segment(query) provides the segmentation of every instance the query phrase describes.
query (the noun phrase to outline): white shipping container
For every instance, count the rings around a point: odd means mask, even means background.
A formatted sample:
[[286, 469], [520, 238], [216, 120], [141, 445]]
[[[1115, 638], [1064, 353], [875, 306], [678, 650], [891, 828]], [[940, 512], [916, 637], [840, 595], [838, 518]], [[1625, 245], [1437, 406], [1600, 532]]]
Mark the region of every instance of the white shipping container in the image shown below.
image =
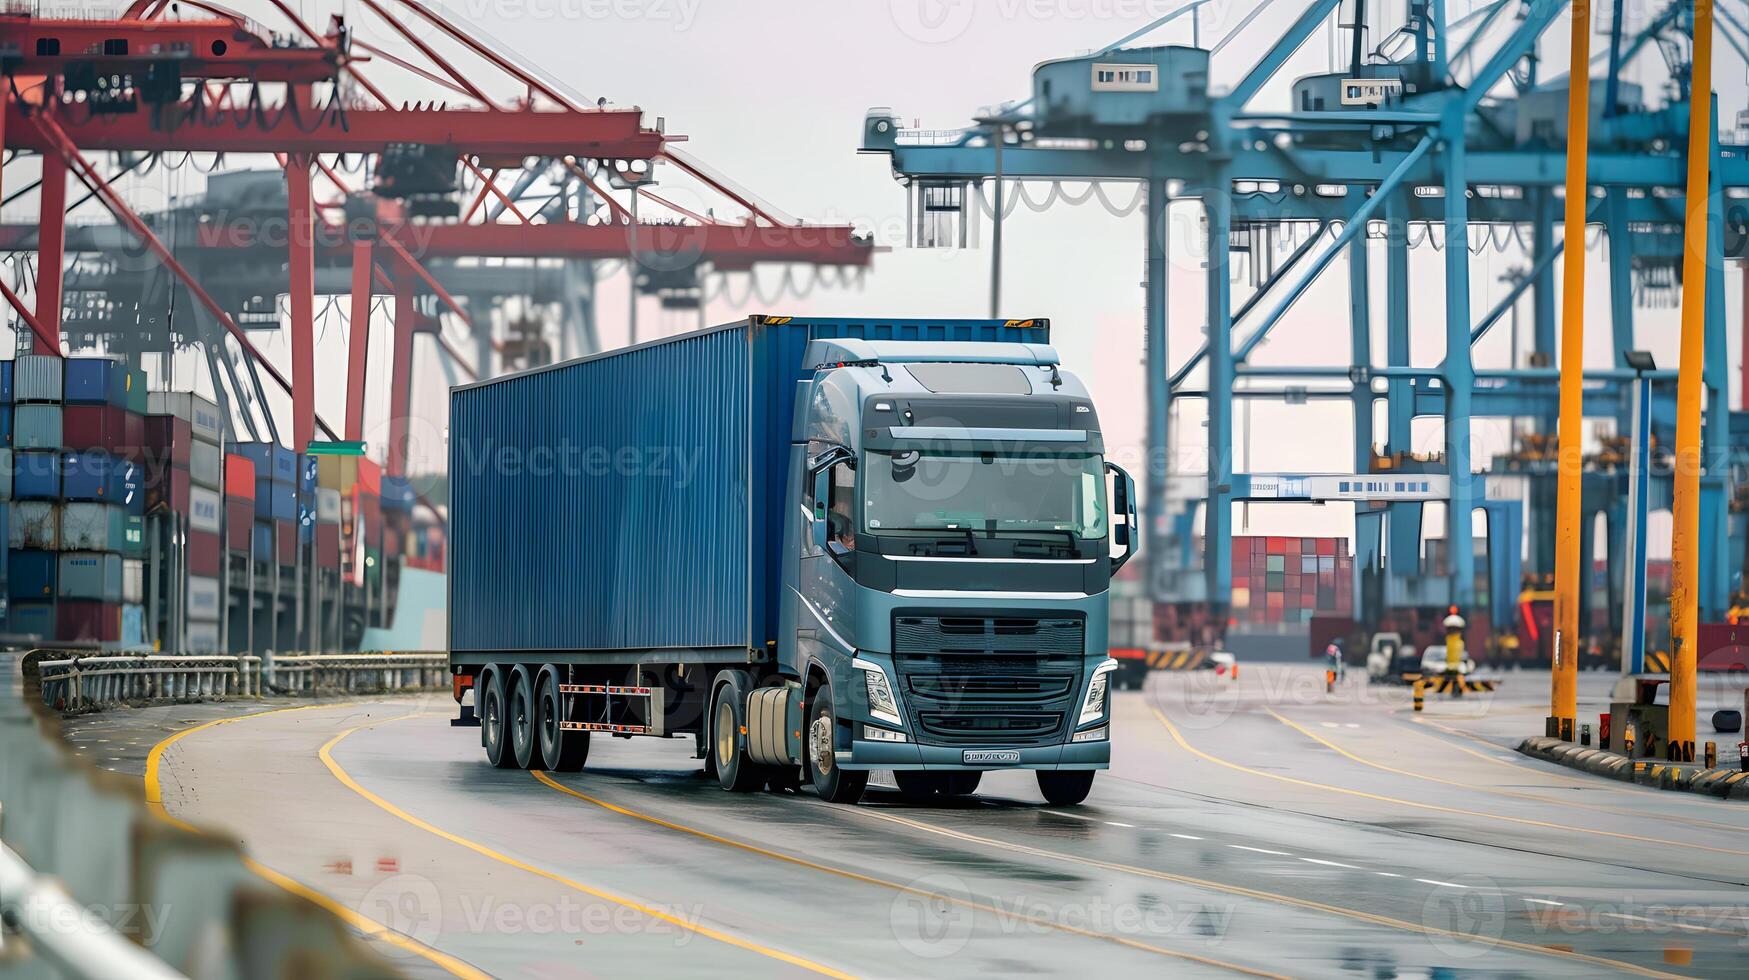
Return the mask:
[[189, 422], [195, 439], [217, 444], [222, 441], [222, 422], [217, 406], [211, 401], [189, 392], [161, 392], [155, 391], [148, 394], [148, 414], [171, 414]]
[[122, 567], [123, 576], [122, 585], [122, 602], [136, 604], [143, 602], [144, 582], [144, 561], [140, 559], [124, 559]]
[[16, 359], [14, 370], [14, 399], [18, 402], [60, 402], [63, 397], [63, 376], [64, 362], [61, 357], [52, 355], [23, 355]]
[[187, 642], [187, 654], [218, 654], [224, 652], [221, 647], [219, 626], [218, 622], [201, 622], [191, 621], [186, 624]]
[[339, 489], [325, 488], [318, 488], [316, 493], [317, 507], [317, 516], [319, 523], [337, 525], [341, 523], [341, 495]]
[[125, 546], [125, 512], [122, 507], [108, 503], [70, 501], [62, 506], [60, 546], [65, 551], [121, 552]]
[[11, 549], [29, 549], [58, 550], [60, 523], [59, 504], [45, 501], [17, 501], [11, 507], [9, 542]]
[[189, 520], [191, 528], [204, 532], [217, 533], [221, 531], [223, 510], [222, 499], [216, 491], [202, 487], [195, 486], [190, 488]]
[[222, 488], [222, 452], [218, 445], [197, 440], [191, 443], [189, 472], [191, 481], [194, 485], [208, 487], [216, 490]]
[[219, 580], [215, 578], [196, 576], [190, 576], [187, 581], [187, 616], [192, 621], [213, 622], [220, 618], [222, 610], [221, 590]]

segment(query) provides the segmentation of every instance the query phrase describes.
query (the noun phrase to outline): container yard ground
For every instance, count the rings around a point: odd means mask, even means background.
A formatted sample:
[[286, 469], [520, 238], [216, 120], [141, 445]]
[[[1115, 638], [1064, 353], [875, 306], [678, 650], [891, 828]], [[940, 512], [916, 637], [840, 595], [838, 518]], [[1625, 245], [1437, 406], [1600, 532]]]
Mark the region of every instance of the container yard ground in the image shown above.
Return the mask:
[[[1409, 712], [1407, 691], [1351, 685], [1325, 696], [1317, 667], [1255, 663], [1236, 682], [1207, 672], [1153, 674], [1145, 690], [1114, 695], [1114, 767], [1075, 811], [1043, 805], [1029, 772], [990, 773], [973, 800], [919, 807], [876, 789], [861, 807], [826, 806], [811, 794], [725, 794], [702, 776], [686, 741], [597, 740], [585, 773], [547, 776], [491, 768], [480, 759], [477, 730], [449, 728], [447, 698], [186, 706], [73, 719], [69, 737], [104, 764], [136, 773], [153, 741], [192, 722], [266, 708], [297, 707], [190, 732], [161, 754], [161, 790], [170, 815], [237, 835], [262, 865], [355, 914], [386, 922], [464, 966], [447, 972], [402, 947], [386, 950], [417, 975], [575, 971], [672, 975], [951, 975], [1082, 970], [1093, 956], [1109, 976], [1208, 975], [1243, 970], [1282, 976], [1417, 975], [1459, 970], [1498, 975], [1725, 975], [1739, 970], [1748, 933], [1749, 811], [1711, 799], [1596, 779], [1523, 758], [1509, 746], [1541, 712], [1547, 674], [1520, 672], [1492, 697], [1431, 701], [1421, 718]], [[1606, 677], [1582, 677], [1582, 698], [1607, 698]]]

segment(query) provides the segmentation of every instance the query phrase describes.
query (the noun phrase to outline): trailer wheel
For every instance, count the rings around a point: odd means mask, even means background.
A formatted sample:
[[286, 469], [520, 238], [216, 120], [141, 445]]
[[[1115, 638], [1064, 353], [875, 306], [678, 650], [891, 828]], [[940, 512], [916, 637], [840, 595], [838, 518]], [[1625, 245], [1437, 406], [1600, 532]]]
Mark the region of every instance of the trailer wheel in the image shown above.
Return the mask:
[[549, 667], [540, 673], [536, 701], [536, 719], [539, 736], [539, 755], [547, 770], [572, 774], [584, 769], [589, 747], [589, 731], [566, 731], [560, 727], [565, 718], [563, 696], [558, 690], [559, 682], [557, 671]]
[[724, 679], [716, 687], [711, 716], [711, 753], [719, 783], [726, 791], [743, 793], [754, 791], [765, 785], [767, 774], [763, 768], [748, 758], [739, 735], [745, 724], [747, 681], [741, 671], [724, 671]]
[[539, 756], [538, 737], [536, 732], [534, 703], [529, 674], [525, 667], [519, 665], [511, 671], [509, 691], [507, 699], [509, 740], [515, 766], [523, 769], [538, 768], [542, 761]]
[[1050, 804], [1061, 806], [1077, 805], [1084, 801], [1089, 794], [1095, 775], [1095, 770], [1039, 770], [1036, 774], [1041, 793]]
[[498, 768], [514, 768], [516, 764], [508, 735], [508, 717], [505, 674], [502, 670], [491, 669], [481, 692], [480, 714], [482, 731], [482, 742], [489, 763]]
[[818, 796], [829, 803], [854, 804], [860, 800], [868, 780], [868, 772], [863, 770], [844, 770], [837, 766], [835, 756], [835, 730], [837, 722], [832, 709], [833, 700], [830, 685], [824, 683], [815, 693], [809, 706], [809, 719], [806, 767]]

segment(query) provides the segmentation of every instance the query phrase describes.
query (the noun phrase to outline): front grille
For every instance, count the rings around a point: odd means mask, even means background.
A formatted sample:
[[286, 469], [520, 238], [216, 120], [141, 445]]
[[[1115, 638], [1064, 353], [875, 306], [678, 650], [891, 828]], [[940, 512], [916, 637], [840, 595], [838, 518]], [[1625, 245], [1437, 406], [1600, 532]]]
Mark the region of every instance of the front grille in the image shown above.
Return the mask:
[[922, 743], [1008, 747], [1061, 742], [1066, 723], [1076, 706], [1084, 660], [1084, 629], [1081, 620], [1065, 618], [990, 617], [941, 617], [903, 614], [895, 616], [895, 667], [909, 720]]

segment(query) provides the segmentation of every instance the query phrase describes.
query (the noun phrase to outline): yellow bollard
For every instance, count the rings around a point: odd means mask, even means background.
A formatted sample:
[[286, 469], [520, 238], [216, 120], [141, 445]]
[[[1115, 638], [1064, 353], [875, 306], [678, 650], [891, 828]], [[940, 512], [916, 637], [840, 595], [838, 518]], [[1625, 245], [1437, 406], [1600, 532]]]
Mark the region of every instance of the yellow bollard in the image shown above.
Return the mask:
[[1715, 742], [1708, 740], [1704, 746], [1704, 755], [1703, 759], [1705, 768], [1711, 769], [1716, 767], [1717, 759], [1717, 747]]
[[1424, 709], [1424, 682], [1418, 679], [1413, 682], [1413, 710], [1421, 713]]

